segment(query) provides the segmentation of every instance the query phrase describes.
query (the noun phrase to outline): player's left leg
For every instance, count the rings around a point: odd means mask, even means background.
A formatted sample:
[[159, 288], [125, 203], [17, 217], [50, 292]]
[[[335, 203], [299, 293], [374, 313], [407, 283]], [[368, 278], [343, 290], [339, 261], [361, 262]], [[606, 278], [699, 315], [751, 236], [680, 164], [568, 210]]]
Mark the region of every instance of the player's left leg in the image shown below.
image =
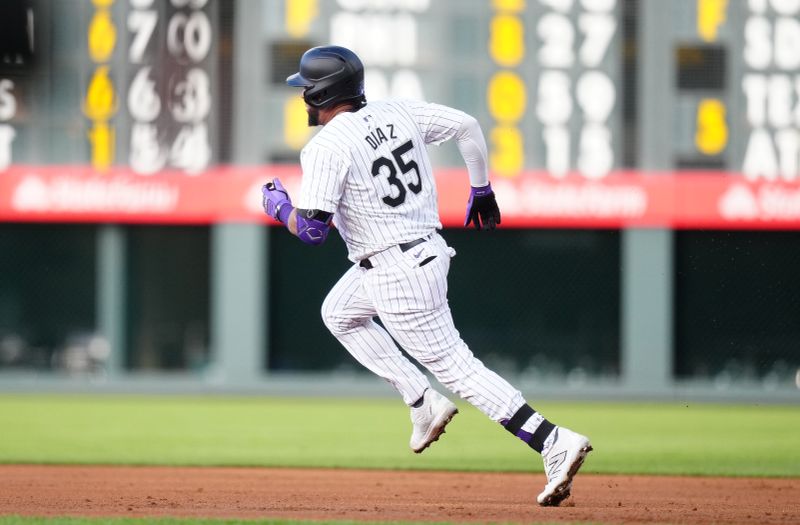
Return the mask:
[[365, 367], [394, 386], [402, 396], [405, 403], [411, 407], [412, 434], [409, 444], [414, 452], [422, 452], [443, 433], [446, 426], [458, 411], [455, 405], [432, 388], [426, 376], [410, 361], [404, 356], [384, 328], [378, 325], [373, 319], [378, 313], [363, 291], [362, 280], [366, 270], [358, 266], [353, 266], [346, 272], [329, 293], [322, 306], [322, 315], [325, 325], [347, 350]]
[[321, 313], [324, 323], [329, 330], [358, 362], [375, 374], [387, 381], [401, 394], [405, 403], [410, 406], [419, 400], [430, 386], [428, 379], [416, 366], [403, 355], [389, 335], [373, 319], [377, 314], [374, 307], [362, 290], [361, 280], [364, 269], [354, 265], [345, 273], [331, 290], [324, 301], [321, 309]]

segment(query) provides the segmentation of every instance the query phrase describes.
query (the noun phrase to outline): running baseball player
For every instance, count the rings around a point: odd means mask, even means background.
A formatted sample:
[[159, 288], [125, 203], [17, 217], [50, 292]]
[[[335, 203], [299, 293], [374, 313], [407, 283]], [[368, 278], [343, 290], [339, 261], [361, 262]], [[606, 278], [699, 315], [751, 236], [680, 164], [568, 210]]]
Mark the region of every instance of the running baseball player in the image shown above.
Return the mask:
[[447, 298], [447, 276], [454, 251], [441, 236], [435, 181], [426, 146], [454, 139], [465, 161], [471, 185], [465, 223], [479, 229], [494, 229], [502, 220], [488, 177], [486, 143], [477, 120], [464, 112], [441, 105], [419, 101], [389, 100], [366, 103], [363, 65], [354, 52], [336, 45], [310, 48], [301, 58], [299, 72], [287, 78], [288, 85], [302, 88], [310, 126], [324, 126], [301, 152], [302, 179], [300, 193], [294, 204], [278, 178], [262, 187], [264, 212], [286, 225], [290, 232], [309, 245], [324, 243], [333, 224], [345, 242], [352, 265], [325, 298], [321, 312], [325, 325], [360, 364], [392, 384], [410, 408], [412, 425], [411, 449], [419, 454], [439, 438], [458, 410], [454, 404], [431, 386], [426, 376], [399, 351], [392, 338], [451, 392], [463, 398], [542, 455], [547, 481], [537, 500], [541, 506], [557, 506], [570, 495], [572, 480], [592, 447], [586, 437], [554, 424], [530, 407], [519, 391], [476, 358], [455, 328]]

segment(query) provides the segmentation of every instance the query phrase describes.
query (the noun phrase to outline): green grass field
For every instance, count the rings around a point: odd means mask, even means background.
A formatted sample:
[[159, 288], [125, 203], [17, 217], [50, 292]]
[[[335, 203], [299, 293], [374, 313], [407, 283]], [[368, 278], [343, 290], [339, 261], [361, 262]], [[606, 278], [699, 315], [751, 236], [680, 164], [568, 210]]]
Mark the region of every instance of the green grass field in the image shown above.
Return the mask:
[[[411, 453], [406, 444], [411, 431], [407, 408], [395, 400], [283, 399], [249, 397], [191, 397], [47, 395], [1, 395], [0, 400], [0, 463], [27, 463], [277, 466], [522, 471], [541, 469], [539, 457], [469, 405], [463, 405], [442, 440], [421, 456]], [[800, 406], [747, 406], [686, 404], [553, 403], [535, 406], [550, 419], [589, 435], [596, 450], [584, 468], [585, 472], [749, 476], [800, 476], [800, 452], [797, 445], [800, 434]]]
[[[410, 429], [407, 408], [397, 400], [287, 399], [248, 397], [193, 397], [50, 395], [0, 395], [0, 463], [274, 466], [513, 471], [539, 471], [541, 458], [466, 403], [442, 440], [421, 456], [411, 453], [407, 445]], [[535, 405], [550, 419], [590, 435], [595, 450], [582, 472], [619, 473], [800, 477], [800, 453], [796, 445], [800, 431], [800, 406], [743, 406], [694, 404], [584, 403], [549, 403]], [[157, 519], [41, 518], [0, 516], [0, 525], [139, 525], [230, 524], [303, 525], [311, 522], [276, 520], [261, 521]], [[331, 521], [331, 525], [353, 523]]]

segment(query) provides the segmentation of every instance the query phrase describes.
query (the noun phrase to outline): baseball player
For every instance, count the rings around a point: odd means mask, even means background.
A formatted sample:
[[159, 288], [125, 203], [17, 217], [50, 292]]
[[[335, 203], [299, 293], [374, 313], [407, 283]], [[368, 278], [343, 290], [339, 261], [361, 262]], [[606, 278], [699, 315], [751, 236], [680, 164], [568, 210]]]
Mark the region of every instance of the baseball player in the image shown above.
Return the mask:
[[547, 482], [536, 501], [543, 506], [557, 506], [570, 495], [572, 480], [592, 447], [586, 437], [552, 423], [528, 405], [519, 391], [477, 359], [455, 329], [447, 298], [447, 274], [454, 251], [441, 236], [435, 181], [426, 146], [454, 139], [466, 164], [471, 186], [464, 225], [493, 230], [502, 220], [488, 177], [486, 144], [477, 120], [463, 112], [441, 105], [419, 101], [389, 100], [367, 103], [364, 95], [362, 62], [352, 51], [335, 45], [310, 48], [301, 58], [299, 72], [287, 78], [288, 85], [302, 88], [310, 126], [324, 126], [301, 152], [302, 179], [300, 193], [294, 203], [277, 178], [262, 188], [264, 212], [286, 225], [289, 231], [308, 244], [317, 245], [325, 241], [333, 224], [346, 244], [349, 259], [354, 263], [327, 295], [321, 309], [325, 326], [362, 365], [394, 386], [410, 409], [412, 424], [411, 449], [418, 454], [438, 439], [458, 410], [452, 402], [432, 388], [426, 376], [399, 351], [394, 340], [419, 363], [425, 366], [442, 385], [500, 424], [543, 456]]

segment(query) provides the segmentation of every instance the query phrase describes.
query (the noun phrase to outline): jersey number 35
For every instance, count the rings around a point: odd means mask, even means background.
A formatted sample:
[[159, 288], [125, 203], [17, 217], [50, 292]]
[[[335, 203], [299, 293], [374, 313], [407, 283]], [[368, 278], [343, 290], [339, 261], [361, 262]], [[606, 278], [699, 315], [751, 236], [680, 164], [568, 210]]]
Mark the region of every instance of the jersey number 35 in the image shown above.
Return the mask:
[[386, 157], [379, 157], [373, 162], [371, 172], [373, 176], [377, 176], [381, 174], [381, 168], [386, 168], [387, 180], [389, 184], [397, 189], [397, 195], [393, 197], [394, 191], [382, 198], [383, 202], [392, 207], [396, 207], [405, 202], [407, 193], [406, 186], [398, 177], [398, 169], [404, 174], [414, 171], [416, 175], [416, 181], [407, 183], [407, 188], [417, 195], [421, 190], [422, 186], [421, 179], [417, 162], [413, 160], [408, 161], [404, 160], [402, 156], [413, 149], [413, 142], [410, 140], [391, 151], [394, 162], [390, 159]]

